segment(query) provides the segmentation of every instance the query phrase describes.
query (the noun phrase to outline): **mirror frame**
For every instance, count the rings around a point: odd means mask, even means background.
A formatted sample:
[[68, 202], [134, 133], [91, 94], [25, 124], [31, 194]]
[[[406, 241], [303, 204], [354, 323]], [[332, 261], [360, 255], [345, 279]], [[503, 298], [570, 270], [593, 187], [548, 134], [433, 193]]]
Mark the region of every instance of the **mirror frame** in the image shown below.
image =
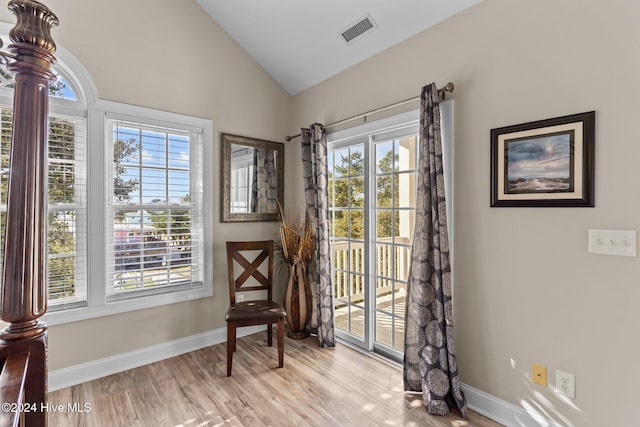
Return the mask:
[[221, 204], [221, 222], [244, 222], [267, 221], [279, 221], [280, 217], [279, 212], [267, 213], [230, 213], [231, 160], [231, 145], [236, 144], [261, 149], [267, 149], [275, 151], [276, 159], [277, 187], [277, 200], [284, 205], [284, 143], [275, 142], [225, 133], [221, 133], [222, 163], [222, 181]]

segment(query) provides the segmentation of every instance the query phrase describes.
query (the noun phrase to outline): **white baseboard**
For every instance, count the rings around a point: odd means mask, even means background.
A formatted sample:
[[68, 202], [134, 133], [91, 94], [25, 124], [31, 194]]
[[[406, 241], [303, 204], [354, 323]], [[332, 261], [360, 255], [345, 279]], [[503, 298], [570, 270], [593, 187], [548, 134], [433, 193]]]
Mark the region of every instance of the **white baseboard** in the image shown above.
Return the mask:
[[[142, 366], [216, 344], [226, 342], [226, 327], [163, 343], [121, 354], [48, 372], [48, 391], [53, 391], [68, 387], [127, 370]], [[248, 335], [264, 330], [264, 325], [239, 328], [236, 335], [240, 337]]]
[[[49, 372], [48, 381], [48, 391], [54, 391], [134, 368], [220, 343], [226, 342], [226, 328], [218, 329], [117, 355]], [[529, 427], [561, 427], [560, 425], [541, 417], [537, 414], [531, 415], [521, 408], [466, 384], [462, 385], [469, 408], [506, 426]], [[264, 330], [264, 326], [255, 326], [238, 329], [238, 337], [249, 335]]]
[[462, 384], [462, 389], [466, 398], [468, 407], [474, 411], [508, 427], [514, 426], [521, 427], [562, 427], [562, 426], [537, 414], [531, 414], [519, 407], [466, 384]]

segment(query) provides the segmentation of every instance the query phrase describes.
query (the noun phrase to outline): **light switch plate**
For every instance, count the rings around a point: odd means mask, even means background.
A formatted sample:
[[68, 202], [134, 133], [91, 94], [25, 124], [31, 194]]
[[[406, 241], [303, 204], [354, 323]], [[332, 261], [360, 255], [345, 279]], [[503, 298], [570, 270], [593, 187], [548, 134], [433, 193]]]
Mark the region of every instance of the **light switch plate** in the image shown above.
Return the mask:
[[610, 230], [590, 229], [588, 233], [589, 235], [589, 242], [588, 247], [589, 253], [622, 256], [637, 256], [637, 239], [635, 230]]

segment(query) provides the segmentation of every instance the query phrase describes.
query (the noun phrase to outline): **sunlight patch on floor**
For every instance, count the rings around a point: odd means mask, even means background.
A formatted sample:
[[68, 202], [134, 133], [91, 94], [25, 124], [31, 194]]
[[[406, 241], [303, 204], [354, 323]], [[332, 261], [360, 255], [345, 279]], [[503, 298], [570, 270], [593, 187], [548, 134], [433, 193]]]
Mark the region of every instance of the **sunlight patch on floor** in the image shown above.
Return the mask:
[[423, 402], [421, 400], [417, 399], [410, 402], [410, 406], [413, 408], [417, 408], [418, 407], [423, 406]]
[[368, 403], [368, 404], [363, 405], [362, 410], [366, 412], [370, 412], [374, 410], [376, 407], [376, 405], [372, 403]]

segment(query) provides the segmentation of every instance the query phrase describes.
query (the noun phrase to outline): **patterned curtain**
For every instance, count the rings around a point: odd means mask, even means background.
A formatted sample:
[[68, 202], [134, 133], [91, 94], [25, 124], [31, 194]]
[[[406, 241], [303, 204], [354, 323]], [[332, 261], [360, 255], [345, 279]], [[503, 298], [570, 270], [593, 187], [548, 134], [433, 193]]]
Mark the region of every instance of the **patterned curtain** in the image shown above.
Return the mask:
[[404, 371], [404, 391], [422, 392], [424, 404], [430, 414], [447, 415], [451, 407], [457, 407], [464, 418], [468, 418], [466, 402], [460, 386], [454, 348], [454, 335], [451, 294], [451, 274], [449, 260], [449, 244], [446, 215], [439, 98], [436, 85], [432, 83], [422, 89], [418, 172], [415, 228], [407, 290], [405, 322]]
[[333, 292], [331, 277], [331, 270], [329, 228], [328, 185], [327, 147], [325, 131], [323, 126], [319, 124], [312, 124], [310, 128], [301, 130], [303, 176], [305, 189], [306, 213], [315, 232], [317, 243], [316, 259], [309, 264], [309, 275], [312, 297], [312, 309], [311, 318], [307, 329], [311, 332], [317, 334], [320, 345], [324, 347], [335, 347]]
[[266, 212], [273, 213], [278, 211], [276, 199], [277, 199], [277, 175], [275, 161], [275, 150], [263, 149], [264, 155], [264, 170], [265, 178], [263, 182], [264, 184], [264, 201], [259, 212]]
[[259, 190], [258, 186], [261, 181], [260, 172], [261, 168], [260, 161], [261, 163], [260, 154], [261, 150], [257, 149], [253, 149], [253, 170], [251, 186], [251, 194], [250, 213], [255, 213], [259, 212]]
[[274, 151], [272, 150], [254, 148], [253, 165], [252, 189], [251, 200], [251, 212], [261, 213], [270, 212], [277, 212], [276, 192], [277, 178], [275, 163]]

